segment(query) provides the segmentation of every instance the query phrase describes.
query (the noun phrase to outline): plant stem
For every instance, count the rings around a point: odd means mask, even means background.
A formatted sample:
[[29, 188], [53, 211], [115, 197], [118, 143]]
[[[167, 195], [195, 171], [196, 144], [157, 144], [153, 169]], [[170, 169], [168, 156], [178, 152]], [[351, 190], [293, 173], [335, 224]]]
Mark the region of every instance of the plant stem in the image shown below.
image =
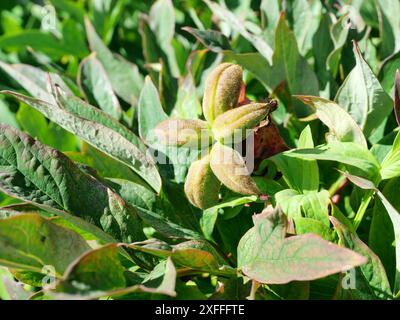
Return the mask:
[[331, 197], [333, 197], [342, 187], [343, 183], [347, 180], [346, 176], [342, 175], [340, 175], [338, 179], [333, 183], [329, 189], [330, 198]]
[[372, 190], [368, 190], [362, 199], [360, 206], [357, 211], [356, 215], [353, 221], [354, 227], [354, 228], [356, 231], [361, 222], [368, 206], [372, 198], [374, 191]]
[[260, 286], [260, 285], [257, 281], [253, 280], [252, 279], [252, 284], [250, 294], [248, 298], [248, 300], [256, 300], [256, 293], [258, 289]]

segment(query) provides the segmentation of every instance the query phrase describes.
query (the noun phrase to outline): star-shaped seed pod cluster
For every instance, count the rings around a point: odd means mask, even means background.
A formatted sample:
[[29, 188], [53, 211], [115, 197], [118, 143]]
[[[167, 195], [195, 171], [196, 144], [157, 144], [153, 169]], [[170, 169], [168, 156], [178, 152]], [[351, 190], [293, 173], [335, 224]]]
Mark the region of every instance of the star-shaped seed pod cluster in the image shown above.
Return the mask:
[[235, 150], [235, 146], [248, 137], [262, 121], [268, 121], [270, 113], [276, 109], [276, 100], [261, 103], [253, 102], [244, 105], [238, 106], [239, 98], [241, 92], [243, 71], [240, 66], [230, 63], [222, 63], [214, 69], [206, 79], [202, 107], [205, 120], [191, 119], [168, 119], [158, 124], [155, 129], [155, 133], [159, 140], [165, 144], [183, 147], [202, 149], [202, 157], [198, 160], [193, 162], [189, 168], [184, 187], [187, 198], [195, 206], [201, 209], [205, 209], [217, 204], [219, 199], [218, 195], [221, 183], [234, 192], [245, 195], [260, 195], [261, 193], [251, 176], [244, 159], [239, 151]]

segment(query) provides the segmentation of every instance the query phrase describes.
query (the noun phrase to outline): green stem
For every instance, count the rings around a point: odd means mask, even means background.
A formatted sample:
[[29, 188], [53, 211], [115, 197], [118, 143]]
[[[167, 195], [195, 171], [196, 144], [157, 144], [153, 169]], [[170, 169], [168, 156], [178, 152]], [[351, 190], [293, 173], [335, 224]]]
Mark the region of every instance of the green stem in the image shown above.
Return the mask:
[[338, 179], [333, 183], [329, 189], [329, 191], [330, 197], [334, 196], [338, 190], [342, 187], [342, 185], [347, 178], [343, 175], [340, 175]]
[[368, 190], [362, 199], [360, 206], [357, 211], [356, 215], [353, 222], [354, 226], [354, 228], [356, 231], [361, 222], [363, 218], [367, 208], [372, 198], [372, 196], [374, 192], [373, 190]]

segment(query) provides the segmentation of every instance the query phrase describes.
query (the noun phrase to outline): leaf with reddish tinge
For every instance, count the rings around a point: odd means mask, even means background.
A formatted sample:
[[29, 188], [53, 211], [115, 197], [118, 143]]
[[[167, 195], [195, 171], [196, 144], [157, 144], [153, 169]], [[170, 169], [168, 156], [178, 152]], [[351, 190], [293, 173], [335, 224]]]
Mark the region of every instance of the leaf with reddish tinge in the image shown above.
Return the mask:
[[313, 234], [308, 234], [286, 238], [287, 221], [285, 216], [279, 208], [274, 209], [267, 209], [262, 213], [253, 218], [255, 226], [248, 231], [241, 239], [238, 246], [238, 268], [248, 277], [261, 283], [276, 284], [282, 284], [297, 280], [302, 281], [312, 280], [328, 276], [366, 263], [366, 258], [348, 249], [342, 248], [319, 237]]

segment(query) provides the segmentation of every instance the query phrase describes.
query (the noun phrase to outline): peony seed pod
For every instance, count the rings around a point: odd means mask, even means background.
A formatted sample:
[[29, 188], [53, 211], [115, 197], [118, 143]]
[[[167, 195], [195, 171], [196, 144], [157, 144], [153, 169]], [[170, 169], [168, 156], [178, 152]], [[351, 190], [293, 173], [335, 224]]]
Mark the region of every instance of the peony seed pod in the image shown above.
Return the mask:
[[210, 166], [216, 177], [228, 188], [237, 193], [247, 195], [254, 195], [252, 194], [260, 195], [261, 193], [253, 179], [250, 176], [250, 174], [243, 158], [237, 151], [227, 146], [225, 146], [217, 142], [212, 148], [210, 155], [211, 155]]
[[213, 123], [212, 130], [214, 138], [223, 143], [237, 143], [246, 138], [251, 131], [253, 129], [274, 110], [274, 103], [251, 103], [228, 111], [218, 116]]
[[237, 65], [229, 63], [223, 63], [214, 69], [206, 79], [203, 101], [203, 112], [205, 119], [212, 124], [215, 118], [226, 111], [236, 107], [237, 105], [242, 86], [242, 68]]
[[188, 171], [185, 183], [184, 188], [185, 193], [190, 202], [195, 206], [201, 209], [206, 209], [213, 206], [217, 204], [219, 199], [218, 195], [221, 184], [212, 171], [210, 165], [210, 156], [209, 154], [198, 160], [192, 163]]
[[210, 145], [212, 141], [212, 135], [207, 122], [200, 120], [174, 119], [170, 119], [162, 121], [158, 124], [154, 130], [155, 135], [163, 144], [179, 146], [193, 148], [202, 148]]

